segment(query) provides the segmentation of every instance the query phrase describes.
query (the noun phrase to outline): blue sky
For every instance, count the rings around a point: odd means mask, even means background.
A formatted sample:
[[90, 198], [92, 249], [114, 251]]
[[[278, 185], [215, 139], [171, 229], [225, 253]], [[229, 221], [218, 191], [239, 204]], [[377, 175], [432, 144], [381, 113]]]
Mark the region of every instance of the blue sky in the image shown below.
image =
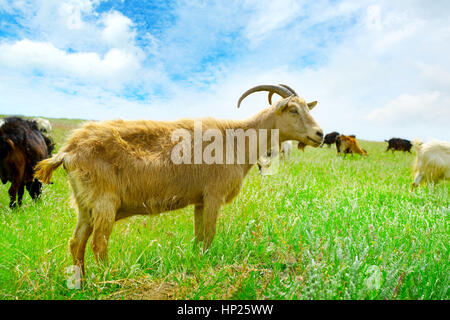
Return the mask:
[[335, 130], [367, 139], [380, 140], [394, 136], [429, 139], [434, 138], [449, 140], [450, 110], [450, 3], [446, 1], [373, 1], [289, 0], [195, 1], [148, 1], [56, 0], [14, 1], [0, 0], [0, 113], [88, 119], [109, 119], [113, 118], [166, 120], [187, 117], [245, 118], [267, 106], [266, 95], [261, 93], [247, 98], [241, 109], [236, 109], [236, 101], [242, 92], [254, 85], [284, 83], [290, 85], [306, 99], [320, 101], [312, 114], [326, 132]]

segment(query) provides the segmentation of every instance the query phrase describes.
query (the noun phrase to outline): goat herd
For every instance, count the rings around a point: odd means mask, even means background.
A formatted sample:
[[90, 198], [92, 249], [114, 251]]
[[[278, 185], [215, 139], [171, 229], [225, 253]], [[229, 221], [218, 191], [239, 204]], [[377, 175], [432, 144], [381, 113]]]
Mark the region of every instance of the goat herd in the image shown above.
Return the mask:
[[[210, 246], [216, 231], [216, 222], [221, 205], [232, 201], [239, 192], [244, 178], [254, 163], [248, 162], [248, 149], [245, 163], [182, 164], [178, 165], [173, 163], [170, 152], [174, 145], [172, 135], [179, 128], [194, 133], [194, 120], [186, 119], [175, 121], [153, 121], [149, 120], [131, 121], [118, 120], [98, 122], [88, 122], [74, 131], [59, 152], [50, 158], [54, 145], [49, 133], [52, 127], [47, 120], [41, 119], [26, 120], [18, 117], [0, 118], [0, 177], [3, 183], [10, 181], [10, 207], [20, 206], [25, 186], [33, 200], [40, 196], [42, 183], [50, 183], [52, 172], [62, 165], [67, 172], [78, 216], [76, 228], [69, 243], [74, 265], [78, 266], [84, 274], [84, 260], [86, 244], [92, 233], [92, 250], [97, 261], [106, 259], [108, 240], [115, 221], [137, 214], [145, 215], [174, 210], [193, 204], [195, 216], [194, 223], [196, 240], [203, 243], [205, 249]], [[325, 135], [310, 113], [318, 101], [308, 103], [291, 88], [285, 85], [259, 85], [248, 90], [239, 98], [238, 107], [245, 97], [255, 92], [263, 91], [268, 92], [270, 106], [246, 120], [218, 120], [210, 118], [203, 120], [203, 131], [210, 129], [218, 130], [224, 134], [227, 130], [252, 129], [278, 130], [282, 154], [292, 151], [292, 141], [297, 141], [299, 149], [335, 144], [338, 153], [367, 155], [366, 151], [360, 147], [354, 135], [348, 136], [335, 132]], [[423, 144], [418, 140], [412, 142], [395, 138], [388, 141], [388, 150], [398, 150], [411, 152], [411, 146], [415, 146], [417, 153], [414, 169], [413, 187], [424, 181], [431, 182], [450, 178], [450, 142], [434, 141]], [[275, 93], [283, 98], [272, 104], [271, 99]]]

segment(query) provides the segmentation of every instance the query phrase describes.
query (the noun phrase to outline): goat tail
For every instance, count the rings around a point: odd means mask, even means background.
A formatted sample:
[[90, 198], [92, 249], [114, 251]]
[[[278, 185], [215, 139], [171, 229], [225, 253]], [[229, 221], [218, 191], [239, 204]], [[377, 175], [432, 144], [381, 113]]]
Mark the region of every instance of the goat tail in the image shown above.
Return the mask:
[[417, 151], [421, 151], [420, 150], [423, 144], [422, 140], [421, 140], [418, 138], [417, 138], [412, 141], [412, 145], [416, 148]]
[[34, 177], [42, 182], [47, 184], [50, 183], [53, 171], [55, 170], [63, 163], [66, 153], [62, 152], [58, 153], [52, 157], [41, 161], [36, 165], [35, 170]]

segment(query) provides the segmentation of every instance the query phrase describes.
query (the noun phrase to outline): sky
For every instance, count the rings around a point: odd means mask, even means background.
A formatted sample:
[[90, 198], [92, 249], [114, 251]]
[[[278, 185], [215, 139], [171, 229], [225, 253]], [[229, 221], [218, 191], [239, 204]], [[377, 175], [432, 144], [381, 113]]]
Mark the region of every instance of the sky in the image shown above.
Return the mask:
[[209, 116], [222, 119], [244, 119], [268, 106], [267, 93], [254, 94], [245, 99], [239, 110], [236, 106], [239, 96], [250, 87], [261, 84], [287, 84], [308, 101], [318, 100], [318, 106], [310, 113], [325, 132], [338, 131], [345, 134], [355, 134], [359, 138], [379, 141], [393, 137], [450, 140], [450, 0], [423, 1], [415, 0], [377, 1], [369, 0], [347, 1], [325, 0], [306, 1], [296, 0], [243, 0], [239, 1], [189, 0], [168, 1], [106, 0], [0, 0], [0, 114], [100, 120], [121, 118], [128, 119], [175, 120], [181, 118], [196, 118]]

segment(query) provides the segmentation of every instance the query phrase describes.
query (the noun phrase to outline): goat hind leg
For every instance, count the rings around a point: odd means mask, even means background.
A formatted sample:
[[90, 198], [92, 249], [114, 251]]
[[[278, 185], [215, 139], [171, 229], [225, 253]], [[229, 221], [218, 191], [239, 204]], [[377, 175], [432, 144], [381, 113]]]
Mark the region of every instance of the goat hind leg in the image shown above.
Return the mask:
[[81, 269], [82, 273], [85, 274], [84, 263], [85, 252], [86, 244], [89, 238], [92, 233], [93, 228], [90, 219], [88, 210], [81, 211], [79, 208], [78, 220], [76, 228], [72, 237], [69, 241], [69, 245], [73, 260], [73, 264]]
[[42, 188], [42, 184], [39, 180], [35, 179], [34, 179], [29, 186], [29, 189], [27, 185], [27, 189], [29, 193], [33, 200], [37, 200], [39, 197], [41, 193]]
[[91, 245], [95, 258], [98, 263], [106, 262], [107, 258], [107, 253], [108, 241], [113, 228], [113, 224], [114, 224], [119, 202], [112, 198], [104, 197], [96, 200], [95, 206], [92, 211], [93, 223], [93, 236]]

